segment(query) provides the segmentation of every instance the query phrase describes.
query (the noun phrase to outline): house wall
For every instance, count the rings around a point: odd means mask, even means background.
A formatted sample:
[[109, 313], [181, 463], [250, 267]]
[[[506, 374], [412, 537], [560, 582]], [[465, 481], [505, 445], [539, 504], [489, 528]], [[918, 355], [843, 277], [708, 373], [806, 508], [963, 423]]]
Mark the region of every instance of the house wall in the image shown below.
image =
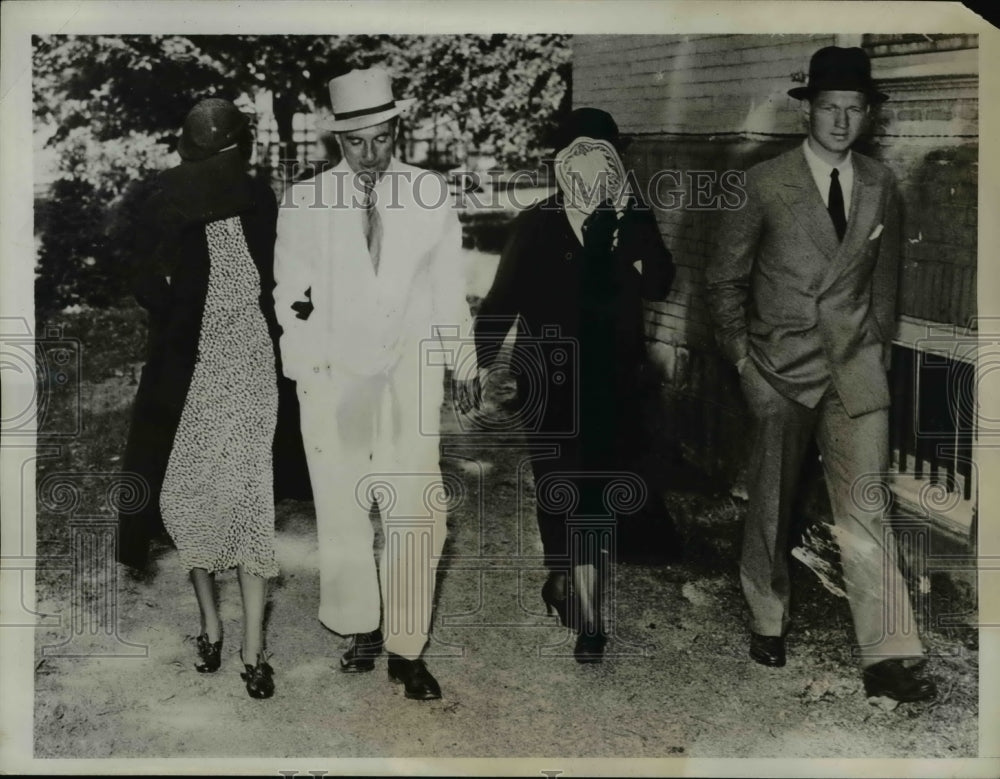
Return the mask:
[[858, 148], [888, 165], [898, 177], [904, 206], [904, 253], [901, 276], [899, 345], [913, 346], [930, 322], [967, 326], [975, 315], [978, 148], [978, 50], [975, 36], [844, 36], [832, 35], [796, 35], [574, 36], [573, 106], [595, 106], [609, 111], [632, 142], [624, 157], [657, 213], [663, 237], [678, 266], [677, 280], [667, 302], [648, 306], [647, 331], [666, 409], [660, 434], [679, 445], [688, 459], [730, 483], [738, 481], [746, 457], [747, 421], [734, 370], [721, 360], [715, 347], [704, 295], [704, 266], [713, 246], [718, 213], [712, 202], [724, 171], [741, 170], [802, 143], [804, 128], [799, 103], [786, 95], [787, 89], [805, 81], [811, 53], [826, 45], [863, 45], [873, 57], [873, 74], [890, 96], [871, 134]]

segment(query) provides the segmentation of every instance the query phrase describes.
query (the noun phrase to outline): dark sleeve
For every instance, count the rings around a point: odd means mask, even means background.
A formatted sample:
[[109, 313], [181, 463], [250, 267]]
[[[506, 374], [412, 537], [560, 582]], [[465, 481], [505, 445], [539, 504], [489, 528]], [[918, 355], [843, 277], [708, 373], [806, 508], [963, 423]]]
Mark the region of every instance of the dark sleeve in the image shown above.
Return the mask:
[[511, 228], [511, 232], [504, 247], [493, 283], [478, 312], [474, 327], [478, 363], [481, 368], [489, 367], [495, 360], [503, 341], [521, 310], [521, 303], [529, 282], [527, 275], [534, 245], [534, 226], [540, 213], [537, 205], [519, 214]]
[[277, 217], [278, 213], [276, 199], [270, 187], [261, 182], [254, 182], [254, 210], [241, 213], [241, 220], [255, 262], [260, 272], [262, 284], [262, 292], [270, 295], [274, 285], [274, 274], [273, 267]]
[[180, 227], [180, 219], [171, 219], [173, 212], [160, 191], [154, 190], [137, 211], [135, 229], [132, 235], [131, 268], [130, 276], [132, 292], [139, 303], [157, 318], [164, 316], [169, 309], [171, 294], [168, 278], [171, 274], [173, 266], [173, 252]]
[[665, 246], [652, 210], [640, 202], [628, 209], [622, 218], [622, 223], [619, 227], [619, 242], [615, 257], [629, 265], [641, 261], [641, 294], [644, 299], [652, 301], [663, 301], [669, 292], [675, 275], [675, 268], [670, 251]]
[[278, 211], [276, 198], [272, 190], [265, 182], [254, 179], [254, 210], [242, 217], [245, 235], [253, 235], [252, 253], [258, 268], [261, 286], [261, 306], [272, 340], [277, 344], [280, 331], [274, 311], [273, 290], [275, 285], [274, 270], [274, 252]]

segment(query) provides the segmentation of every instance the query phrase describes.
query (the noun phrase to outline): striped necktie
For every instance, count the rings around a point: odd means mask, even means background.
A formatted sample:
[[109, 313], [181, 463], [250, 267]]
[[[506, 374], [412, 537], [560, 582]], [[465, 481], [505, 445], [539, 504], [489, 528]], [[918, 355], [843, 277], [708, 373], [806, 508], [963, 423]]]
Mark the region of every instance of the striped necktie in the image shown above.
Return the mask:
[[363, 176], [362, 183], [364, 190], [364, 198], [362, 202], [363, 212], [362, 218], [364, 234], [374, 270], [377, 275], [379, 264], [382, 239], [382, 226], [380, 213], [376, 206], [376, 198], [373, 191], [375, 181]]

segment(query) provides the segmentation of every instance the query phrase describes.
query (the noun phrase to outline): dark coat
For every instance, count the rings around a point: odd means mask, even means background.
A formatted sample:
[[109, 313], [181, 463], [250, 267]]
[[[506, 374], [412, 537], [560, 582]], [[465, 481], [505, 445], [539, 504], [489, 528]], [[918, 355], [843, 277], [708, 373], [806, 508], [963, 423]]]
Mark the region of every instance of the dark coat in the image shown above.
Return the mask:
[[[602, 514], [606, 509], [603, 476], [610, 471], [629, 471], [646, 481], [645, 500], [638, 508], [615, 513], [618, 519], [618, 555], [620, 559], [670, 558], [678, 553], [679, 544], [674, 525], [650, 475], [645, 457], [649, 442], [642, 413], [643, 375], [646, 360], [643, 300], [664, 300], [675, 275], [671, 254], [664, 246], [653, 212], [642, 206], [628, 210], [619, 224], [617, 249], [609, 251], [579, 244], [556, 195], [522, 212], [515, 221], [491, 288], [478, 313], [474, 330], [480, 367], [493, 364], [506, 332], [518, 320], [518, 333], [511, 357], [511, 368], [517, 379], [520, 406], [517, 415], [530, 445], [539, 445], [558, 455], [531, 459], [536, 485], [549, 473], [576, 474], [580, 515]], [[566, 517], [538, 504], [538, 521], [549, 567], [566, 554]]]
[[[642, 207], [630, 210], [620, 223], [618, 247], [611, 256], [596, 255], [579, 244], [556, 195], [522, 212], [515, 221], [492, 286], [479, 311], [476, 323], [477, 352], [480, 365], [487, 368], [494, 360], [503, 337], [519, 317], [518, 333], [511, 364], [518, 376], [521, 400], [531, 406], [525, 408], [525, 422], [539, 435], [574, 432], [562, 442], [565, 452], [575, 446], [594, 450], [595, 454], [631, 448], [641, 421], [636, 414], [641, 376], [645, 364], [644, 301], [664, 299], [675, 275], [671, 255], [664, 246], [652, 211]], [[558, 363], [558, 350], [565, 349], [571, 358], [561, 367]], [[632, 264], [641, 261], [641, 273]]]
[[[163, 530], [158, 499], [195, 364], [202, 315], [207, 292], [210, 259], [204, 227], [209, 222], [239, 215], [250, 253], [260, 275], [261, 289], [259, 304], [275, 346], [276, 376], [281, 376], [277, 346], [278, 328], [273, 309], [273, 252], [278, 205], [268, 185], [248, 175], [242, 158], [235, 149], [196, 163], [186, 162], [159, 175], [141, 211], [135, 231], [135, 264], [131, 286], [138, 301], [148, 312], [148, 350], [135, 401], [122, 470], [140, 476], [147, 488], [147, 498], [138, 510], [119, 513], [118, 560], [136, 568], [146, 567], [149, 538]], [[286, 417], [298, 435], [297, 407], [286, 407], [278, 417]], [[287, 442], [289, 424], [283, 424], [284, 431], [276, 434], [276, 441]], [[290, 395], [287, 389], [280, 394], [283, 402]]]

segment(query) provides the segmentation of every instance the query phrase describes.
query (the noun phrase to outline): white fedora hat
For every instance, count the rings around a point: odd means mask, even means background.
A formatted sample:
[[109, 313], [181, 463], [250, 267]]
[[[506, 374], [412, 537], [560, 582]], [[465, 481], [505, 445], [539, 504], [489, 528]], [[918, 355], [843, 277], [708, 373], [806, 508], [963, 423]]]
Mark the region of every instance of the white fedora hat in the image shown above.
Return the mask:
[[389, 74], [379, 66], [367, 69], [355, 70], [329, 81], [333, 120], [327, 125], [334, 133], [356, 130], [382, 123], [396, 116], [415, 103], [414, 99], [394, 100]]

